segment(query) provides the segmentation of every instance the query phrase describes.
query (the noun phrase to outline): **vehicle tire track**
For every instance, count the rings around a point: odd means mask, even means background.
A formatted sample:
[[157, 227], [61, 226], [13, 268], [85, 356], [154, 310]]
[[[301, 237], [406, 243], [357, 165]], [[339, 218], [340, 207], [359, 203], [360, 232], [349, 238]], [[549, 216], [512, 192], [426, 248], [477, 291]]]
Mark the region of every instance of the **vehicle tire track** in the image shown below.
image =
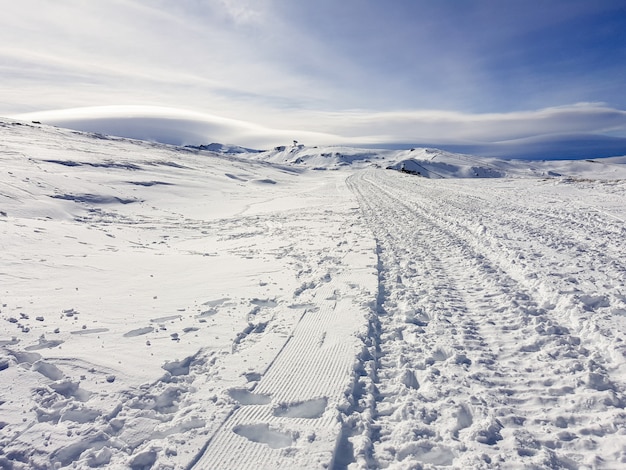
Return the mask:
[[[626, 265], [621, 255], [626, 226], [602, 214], [594, 214], [592, 218], [580, 217], [578, 206], [555, 198], [549, 198], [555, 207], [543, 211], [536, 201], [528, 207], [524, 204], [498, 197], [496, 205], [489, 197], [473, 197], [463, 205], [459, 194], [447, 188], [440, 188], [439, 192], [448, 195], [435, 201], [429, 191], [424, 192], [422, 203], [429, 214], [437, 213], [436, 220], [460, 237], [467, 239], [475, 249], [514, 278], [528, 290], [535, 292], [541, 303], [578, 335], [586, 346], [590, 347], [599, 342], [610, 342], [609, 353], [601, 355], [608, 369], [619, 369], [626, 354], [623, 334], [626, 329], [626, 299], [623, 288], [626, 282]], [[466, 196], [464, 188], [462, 196]]]
[[614, 461], [621, 459], [602, 437], [622, 432], [625, 426], [623, 384], [615, 384], [602, 366], [602, 350], [588, 351], [570, 325], [559, 324], [561, 318], [543, 306], [543, 299], [491, 259], [488, 250], [470, 232], [453, 229], [464, 220], [456, 213], [457, 220], [445, 213], [446, 199], [434, 191], [423, 196], [415, 185], [403, 184], [379, 171], [353, 177], [349, 182], [361, 201], [364, 213], [381, 247], [383, 299], [379, 313], [381, 325], [375, 425], [381, 430], [372, 446], [377, 466], [383, 468], [396, 462], [408, 467], [421, 465], [496, 468], [512, 464], [569, 468], [585, 465], [597, 466], [609, 456]]

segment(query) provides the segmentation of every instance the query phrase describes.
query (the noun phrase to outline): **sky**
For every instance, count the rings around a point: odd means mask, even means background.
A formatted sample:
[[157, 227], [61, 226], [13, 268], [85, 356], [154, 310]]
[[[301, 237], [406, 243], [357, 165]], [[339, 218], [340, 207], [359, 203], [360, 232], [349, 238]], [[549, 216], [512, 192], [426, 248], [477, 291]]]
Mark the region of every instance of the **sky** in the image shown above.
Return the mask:
[[[0, 114], [104, 133], [114, 133], [178, 144], [196, 144], [214, 141], [262, 148], [298, 140], [306, 144], [354, 144], [374, 146], [426, 145], [474, 150], [478, 153], [524, 156], [525, 149], [557, 149], [563, 157], [585, 148], [584, 156], [626, 155], [626, 3], [622, 0], [393, 0], [317, 0], [313, 2], [286, 0], [54, 0], [0, 1]], [[546, 150], [546, 157], [558, 157]]]

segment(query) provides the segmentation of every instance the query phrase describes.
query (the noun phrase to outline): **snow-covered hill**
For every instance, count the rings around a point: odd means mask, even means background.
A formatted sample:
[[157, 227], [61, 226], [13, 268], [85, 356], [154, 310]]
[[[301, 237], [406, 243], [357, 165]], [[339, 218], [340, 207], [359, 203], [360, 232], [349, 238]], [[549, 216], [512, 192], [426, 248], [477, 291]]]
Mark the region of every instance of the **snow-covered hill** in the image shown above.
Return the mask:
[[306, 147], [301, 145], [275, 147], [275, 149], [257, 154], [253, 158], [258, 160], [311, 168], [316, 170], [375, 167], [399, 170], [430, 178], [438, 178], [451, 177], [459, 178], [470, 177], [500, 177], [521, 174], [518, 167], [501, 160], [481, 158], [467, 155], [456, 154], [435, 149], [419, 148], [407, 150], [391, 150], [363, 149], [347, 147]]
[[[624, 157], [578, 161], [537, 161], [507, 160], [454, 153], [428, 148], [415, 148], [407, 150], [387, 150], [332, 146], [318, 147], [309, 147], [298, 144], [277, 147], [272, 150], [249, 154], [250, 159], [318, 170], [359, 169], [373, 167], [397, 170], [419, 176], [438, 179], [443, 178], [554, 177], [587, 177], [622, 178], [626, 177], [626, 169]], [[233, 153], [241, 153], [240, 149], [236, 148]]]
[[213, 146], [210, 150], [167, 146], [0, 119], [0, 468], [239, 468], [619, 468], [626, 464], [626, 342], [626, 263], [623, 256], [626, 227], [625, 157], [581, 162], [525, 162], [488, 159], [424, 149], [401, 151], [295, 147], [253, 153], [234, 146]]

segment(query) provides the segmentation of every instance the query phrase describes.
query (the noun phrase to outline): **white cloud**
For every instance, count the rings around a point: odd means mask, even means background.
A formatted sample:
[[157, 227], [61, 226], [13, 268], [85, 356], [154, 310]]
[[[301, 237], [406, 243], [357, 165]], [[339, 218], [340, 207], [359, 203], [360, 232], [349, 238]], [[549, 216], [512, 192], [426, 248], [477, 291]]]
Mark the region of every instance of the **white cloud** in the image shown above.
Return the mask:
[[199, 144], [217, 142], [262, 148], [287, 143], [294, 138], [310, 145], [323, 144], [361, 144], [426, 143], [434, 145], [455, 144], [491, 144], [537, 137], [567, 134], [581, 134], [626, 133], [626, 112], [609, 108], [600, 104], [579, 104], [570, 106], [523, 112], [481, 114], [475, 115], [453, 112], [421, 111], [390, 113], [356, 111], [344, 113], [294, 113], [289, 115], [291, 126], [275, 127], [203, 113], [163, 107], [139, 106], [112, 106], [71, 109], [23, 114], [16, 117], [82, 130], [175, 144]]
[[33, 120], [52, 125], [78, 130], [178, 145], [196, 145], [214, 142], [233, 144], [258, 148], [266, 148], [290, 143], [294, 139], [325, 144], [341, 143], [343, 139], [339, 136], [303, 130], [273, 129], [249, 122], [225, 118], [209, 114], [163, 107], [143, 106], [102, 106], [27, 113], [13, 117], [23, 120]]
[[260, 0], [249, 1], [243, 0], [212, 0], [211, 3], [215, 4], [217, 8], [219, 8], [233, 21], [239, 25], [259, 24], [266, 19], [263, 8], [267, 2]]
[[[101, 104], [154, 104], [195, 109], [226, 114], [230, 106], [263, 107], [276, 100], [279, 104], [309, 98], [312, 81], [303, 74], [294, 73], [291, 62], [294, 58], [292, 42], [277, 34], [281, 21], [272, 15], [267, 2], [202, 1], [190, 0], [174, 2], [160, 0], [96, 2], [24, 0], [7, 5], [0, 20], [0, 68], [3, 78], [1, 86], [7, 89], [4, 108], [12, 112], [37, 107], [44, 109]], [[42, 89], [24, 92], [24, 84]], [[34, 91], [38, 98], [34, 104], [31, 95]]]
[[294, 113], [293, 124], [315, 123], [310, 127], [317, 131], [333, 133], [348, 139], [359, 139], [366, 142], [396, 142], [409, 143], [413, 142], [454, 143], [490, 143], [536, 136], [570, 133], [600, 133], [617, 132], [626, 135], [626, 112], [597, 103], [583, 103], [575, 105], [520, 112], [473, 114], [447, 111], [425, 110], [394, 112], [376, 112], [360, 111], [306, 114]]

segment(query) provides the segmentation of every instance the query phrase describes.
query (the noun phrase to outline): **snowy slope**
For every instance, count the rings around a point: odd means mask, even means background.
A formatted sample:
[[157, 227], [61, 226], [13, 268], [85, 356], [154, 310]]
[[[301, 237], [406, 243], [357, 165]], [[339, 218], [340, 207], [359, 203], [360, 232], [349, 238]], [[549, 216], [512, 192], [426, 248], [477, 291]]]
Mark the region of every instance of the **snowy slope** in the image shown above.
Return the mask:
[[[230, 146], [214, 147], [217, 152], [153, 144], [3, 120], [0, 124], [0, 379], [0, 467], [5, 468], [487, 468], [619, 468], [626, 464], [626, 359], [626, 266], [622, 255], [626, 230], [626, 187], [623, 158], [590, 162], [532, 162], [506, 162], [423, 149], [399, 151], [296, 147], [251, 154]], [[412, 160], [434, 174], [427, 178], [384, 169]]]
[[[4, 124], [1, 128], [3, 169], [0, 194], [2, 257], [0, 392], [0, 461], [21, 468], [56, 466], [144, 466], [150, 463], [183, 468], [193, 462], [234, 411], [254, 399], [250, 389], [262, 389], [268, 415], [250, 426], [269, 422], [285, 428], [292, 445], [308, 447], [313, 434], [315, 455], [304, 453], [305, 465], [313, 460], [331, 461], [338, 430], [338, 409], [353, 381], [352, 366], [361, 347], [358, 333], [365, 328], [365, 311], [376, 290], [375, 251], [366, 228], [354, 221], [359, 208], [339, 176], [311, 177], [275, 166], [121, 139], [110, 139], [50, 128]], [[284, 387], [284, 374], [292, 369], [277, 366], [276, 356], [302, 364], [301, 387], [290, 391]], [[289, 417], [311, 398], [313, 409], [304, 420]], [[277, 405], [287, 414], [283, 417], [271, 414]], [[344, 316], [333, 318], [338, 307]]]

